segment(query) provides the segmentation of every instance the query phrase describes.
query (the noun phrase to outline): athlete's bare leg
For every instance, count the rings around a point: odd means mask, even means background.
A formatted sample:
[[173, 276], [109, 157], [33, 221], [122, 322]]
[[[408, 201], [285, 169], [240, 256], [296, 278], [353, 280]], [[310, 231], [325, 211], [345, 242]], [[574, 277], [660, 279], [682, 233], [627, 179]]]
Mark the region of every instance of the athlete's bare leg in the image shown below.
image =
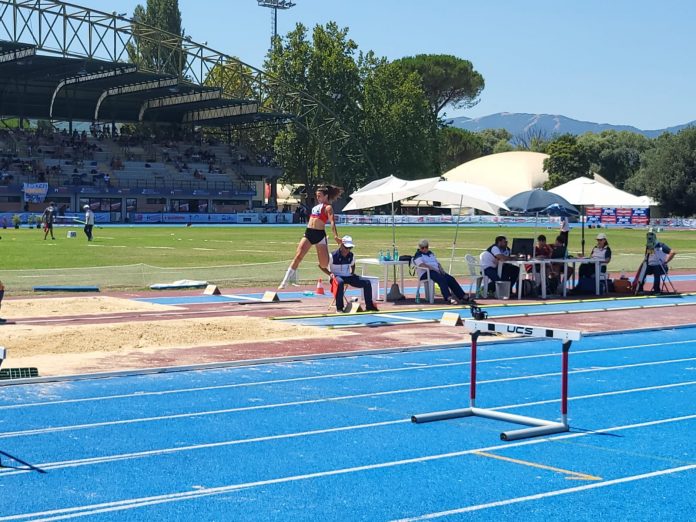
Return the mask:
[[296, 281], [296, 271], [304, 257], [311, 247], [311, 243], [307, 238], [303, 237], [298, 245], [295, 256], [282, 281], [278, 287], [278, 289], [283, 289], [291, 282]]

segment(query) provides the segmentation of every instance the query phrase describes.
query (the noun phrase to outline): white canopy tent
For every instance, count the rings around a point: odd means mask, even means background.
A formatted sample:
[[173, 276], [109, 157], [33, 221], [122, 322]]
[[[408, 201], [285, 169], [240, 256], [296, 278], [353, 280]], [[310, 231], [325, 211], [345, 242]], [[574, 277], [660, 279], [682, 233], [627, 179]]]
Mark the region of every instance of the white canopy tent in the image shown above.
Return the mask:
[[395, 244], [395, 231], [394, 202], [414, 196], [419, 193], [428, 190], [432, 187], [439, 181], [439, 177], [428, 178], [416, 180], [404, 180], [394, 176], [388, 176], [388, 177], [373, 181], [357, 191], [350, 194], [351, 200], [342, 210], [348, 211], [374, 207], [389, 204], [391, 204], [393, 247]]
[[585, 206], [619, 207], [645, 207], [645, 199], [621, 190], [611, 185], [595, 180], [584, 177], [580, 177], [554, 188], [549, 191], [558, 195], [564, 198], [574, 205], [582, 206], [582, 234], [581, 243], [583, 255], [585, 250], [584, 223]]
[[[351, 194], [351, 200], [342, 210], [347, 211], [373, 207], [387, 204], [391, 204], [392, 227], [392, 249], [396, 249], [394, 202], [411, 197], [434, 186], [440, 178], [438, 177], [407, 181], [393, 176], [389, 176], [370, 183], [361, 189]], [[395, 281], [387, 295], [387, 299], [396, 301], [404, 296]], [[396, 266], [394, 266], [394, 280], [396, 280]]]
[[509, 210], [504, 201], [504, 197], [494, 192], [487, 187], [470, 183], [451, 181], [440, 181], [430, 189], [417, 195], [413, 199], [418, 200], [435, 201], [449, 205], [456, 205], [460, 208], [457, 217], [454, 240], [452, 245], [449, 269], [451, 271], [457, 240], [461, 209], [465, 207], [472, 208], [492, 214], [498, 214], [501, 209]]
[[551, 192], [559, 195], [574, 205], [589, 206], [620, 207], [639, 207], [644, 206], [644, 201], [639, 197], [607, 184], [591, 179], [584, 177], [579, 177], [569, 182], [549, 190]]

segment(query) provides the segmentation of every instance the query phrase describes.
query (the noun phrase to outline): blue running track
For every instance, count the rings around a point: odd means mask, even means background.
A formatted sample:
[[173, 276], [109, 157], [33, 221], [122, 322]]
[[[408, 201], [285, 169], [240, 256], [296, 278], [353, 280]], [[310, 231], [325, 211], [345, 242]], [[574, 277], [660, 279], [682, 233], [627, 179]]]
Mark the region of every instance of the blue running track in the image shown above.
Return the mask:
[[[674, 329], [588, 336], [573, 344], [570, 357], [570, 433], [529, 440], [502, 443], [498, 436], [509, 424], [481, 418], [465, 418], [419, 425], [409, 422], [412, 414], [467, 406], [469, 348], [433, 349], [216, 369], [0, 386], [0, 484], [0, 521], [89, 519], [99, 521], [146, 520], [257, 521], [518, 520], [690, 520], [696, 513], [696, 444], [696, 326]], [[536, 340], [480, 344], [478, 406], [553, 420], [559, 417], [560, 341]]]

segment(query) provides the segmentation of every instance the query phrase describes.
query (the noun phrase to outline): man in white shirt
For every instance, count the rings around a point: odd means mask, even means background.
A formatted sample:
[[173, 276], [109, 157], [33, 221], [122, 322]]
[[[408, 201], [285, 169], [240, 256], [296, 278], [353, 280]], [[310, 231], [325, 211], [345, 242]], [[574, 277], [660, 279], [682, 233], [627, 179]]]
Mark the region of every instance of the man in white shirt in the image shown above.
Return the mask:
[[[447, 273], [437, 259], [435, 255], [429, 248], [429, 244], [428, 240], [424, 239], [419, 242], [417, 251], [413, 258], [413, 262], [415, 266], [421, 269], [428, 269], [431, 280], [438, 284], [441, 290], [443, 299], [452, 304], [460, 304], [468, 300], [468, 297], [454, 277]], [[420, 278], [424, 280], [427, 276], [424, 270]], [[450, 296], [454, 293], [454, 297]]]
[[84, 231], [89, 241], [93, 240], [92, 230], [94, 226], [94, 214], [89, 205], [84, 205], [83, 210], [85, 210]]
[[511, 288], [515, 286], [518, 280], [519, 272], [519, 267], [514, 265], [507, 264], [503, 264], [501, 273], [499, 276], [498, 269], [499, 264], [511, 259], [510, 250], [505, 236], [497, 236], [494, 243], [480, 255], [480, 259], [481, 269], [483, 273], [490, 280], [488, 291], [490, 293], [495, 293], [495, 282], [500, 281], [509, 281], [511, 284]]

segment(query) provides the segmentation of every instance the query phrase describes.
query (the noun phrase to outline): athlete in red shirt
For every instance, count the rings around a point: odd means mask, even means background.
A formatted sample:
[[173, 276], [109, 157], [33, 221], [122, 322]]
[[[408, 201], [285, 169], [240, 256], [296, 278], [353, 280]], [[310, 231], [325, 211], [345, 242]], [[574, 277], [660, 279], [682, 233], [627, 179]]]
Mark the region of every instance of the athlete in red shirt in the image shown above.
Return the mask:
[[342, 194], [343, 189], [327, 185], [318, 188], [316, 192], [317, 203], [312, 209], [304, 235], [297, 248], [295, 256], [283, 279], [278, 288], [283, 289], [290, 283], [297, 283], [297, 268], [312, 245], [316, 246], [320, 268], [328, 268], [329, 262], [329, 252], [326, 231], [326, 224], [329, 223], [336, 243], [340, 245], [341, 241], [336, 228], [333, 211], [331, 203]]

